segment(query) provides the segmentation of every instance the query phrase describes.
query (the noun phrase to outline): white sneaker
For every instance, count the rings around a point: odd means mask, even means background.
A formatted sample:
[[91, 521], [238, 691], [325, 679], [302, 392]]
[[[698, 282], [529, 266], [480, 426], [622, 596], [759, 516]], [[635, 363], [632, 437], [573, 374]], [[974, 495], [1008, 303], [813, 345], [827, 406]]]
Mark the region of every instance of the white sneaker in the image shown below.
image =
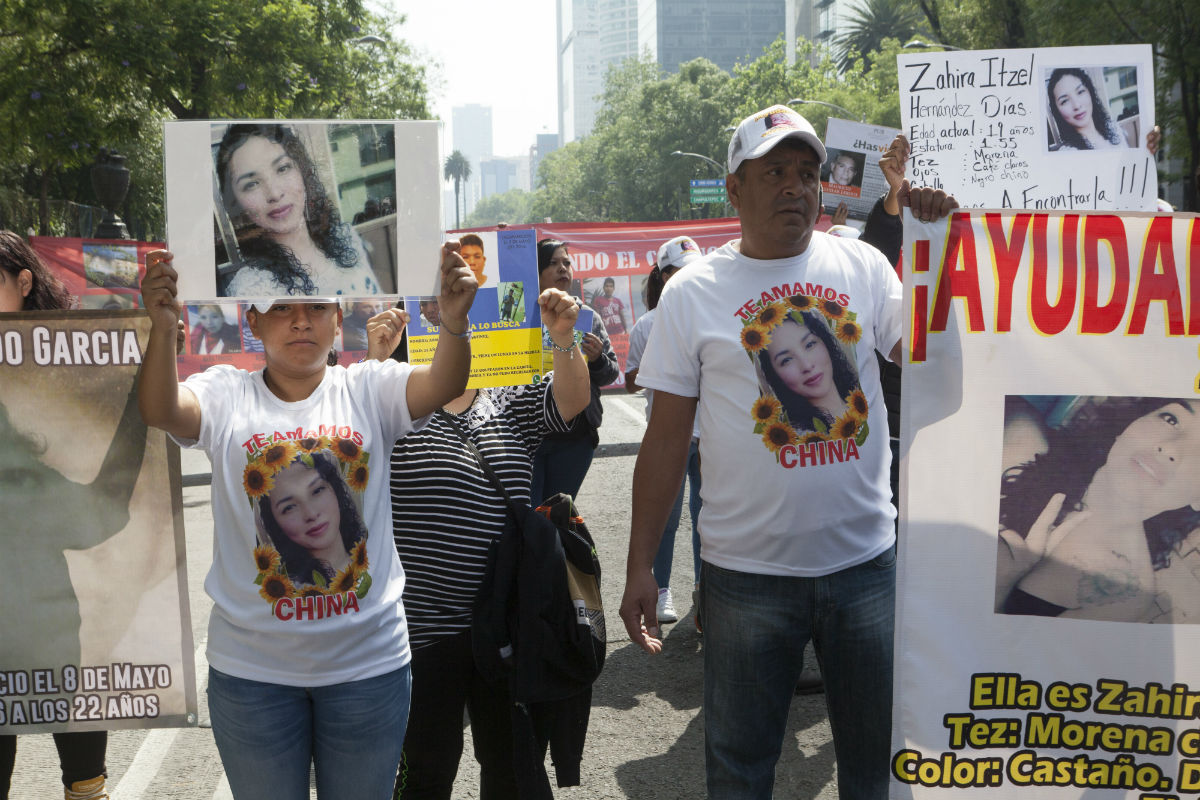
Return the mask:
[[673, 604], [672, 594], [669, 588], [659, 589], [657, 605], [657, 618], [660, 623], [672, 623], [678, 621], [678, 615]]

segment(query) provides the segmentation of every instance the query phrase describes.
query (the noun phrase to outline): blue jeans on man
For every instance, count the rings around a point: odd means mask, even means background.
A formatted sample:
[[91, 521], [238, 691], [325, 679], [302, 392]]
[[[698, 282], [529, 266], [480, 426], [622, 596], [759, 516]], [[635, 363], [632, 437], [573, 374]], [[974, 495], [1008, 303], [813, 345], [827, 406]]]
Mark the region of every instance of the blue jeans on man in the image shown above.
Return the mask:
[[840, 800], [882, 800], [888, 796], [895, 583], [895, 546], [869, 561], [826, 576], [811, 578], [744, 573], [703, 564], [701, 598], [705, 624], [705, 714], [707, 787], [710, 800], [765, 800], [771, 797], [789, 711], [807, 643], [812, 639], [824, 679], [828, 712], [835, 745]]

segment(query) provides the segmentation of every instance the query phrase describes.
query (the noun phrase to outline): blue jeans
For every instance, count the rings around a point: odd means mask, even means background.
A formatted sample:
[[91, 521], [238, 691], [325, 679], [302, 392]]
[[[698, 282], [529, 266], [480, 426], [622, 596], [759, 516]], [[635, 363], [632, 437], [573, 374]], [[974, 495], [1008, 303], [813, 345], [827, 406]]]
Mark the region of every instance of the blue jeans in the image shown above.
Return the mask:
[[407, 665], [398, 670], [369, 679], [311, 688], [264, 683], [229, 676], [210, 667], [207, 692], [214, 736], [233, 795], [240, 800], [257, 800], [268, 797], [283, 800], [308, 800], [310, 765], [315, 765], [317, 793], [320, 800], [385, 800], [392, 795], [402, 751], [411, 693], [411, 668]]
[[546, 499], [560, 492], [576, 498], [593, 459], [594, 451], [590, 439], [586, 437], [545, 439], [535, 453], [531, 486], [531, 505], [536, 506]]
[[775, 771], [806, 643], [812, 639], [825, 683], [825, 696], [834, 740], [840, 800], [885, 800], [888, 791], [895, 583], [895, 546], [872, 560], [827, 576], [808, 578], [742, 573], [704, 564], [700, 591], [704, 622], [705, 714], [707, 787], [710, 800], [764, 800], [772, 796]]
[[701, 556], [698, 528], [698, 518], [702, 505], [700, 496], [701, 480], [700, 463], [697, 440], [693, 439], [689, 447], [687, 466], [687, 480], [681, 485], [665, 527], [653, 565], [653, 573], [659, 588], [669, 588], [672, 566], [675, 538], [682, 513], [682, 505], [686, 488], [689, 493], [689, 507], [692, 528], [693, 572], [693, 583], [700, 582]]

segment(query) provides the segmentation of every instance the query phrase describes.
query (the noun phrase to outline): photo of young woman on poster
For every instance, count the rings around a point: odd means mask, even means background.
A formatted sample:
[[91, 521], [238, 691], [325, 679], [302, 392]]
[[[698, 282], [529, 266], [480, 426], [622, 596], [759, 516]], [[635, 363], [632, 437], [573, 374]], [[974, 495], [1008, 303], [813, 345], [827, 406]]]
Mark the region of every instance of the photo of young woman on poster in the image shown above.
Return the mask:
[[[1193, 549], [1185, 544], [1200, 527], [1200, 401], [1186, 398], [1040, 397], [1006, 399], [1005, 450], [1024, 453], [1027, 460], [1004, 469], [1000, 490], [996, 602], [997, 613], [1133, 622], [1172, 621], [1172, 608], [1195, 608], [1200, 601], [1200, 581], [1183, 562]], [[1165, 574], [1182, 580], [1164, 581]]]
[[1046, 80], [1048, 111], [1048, 144], [1053, 152], [1113, 149], [1138, 146], [1136, 78], [1136, 69], [1117, 70], [1123, 74], [1132, 74], [1131, 103], [1121, 100], [1120, 123], [1110, 108], [1110, 99], [1104, 93], [1104, 75], [1112, 70], [1101, 70], [1097, 68], [1060, 67], [1052, 70]]
[[216, 212], [219, 246], [217, 250], [217, 288], [220, 296], [257, 297], [267, 298], [298, 295], [326, 297], [375, 295], [382, 290], [360, 235], [343, 220], [332, 192], [325, 184], [310, 149], [312, 141], [322, 141], [324, 126], [310, 126], [307, 147], [297, 126], [287, 124], [241, 123], [216, 126], [223, 129], [214, 157], [214, 170], [220, 204]]

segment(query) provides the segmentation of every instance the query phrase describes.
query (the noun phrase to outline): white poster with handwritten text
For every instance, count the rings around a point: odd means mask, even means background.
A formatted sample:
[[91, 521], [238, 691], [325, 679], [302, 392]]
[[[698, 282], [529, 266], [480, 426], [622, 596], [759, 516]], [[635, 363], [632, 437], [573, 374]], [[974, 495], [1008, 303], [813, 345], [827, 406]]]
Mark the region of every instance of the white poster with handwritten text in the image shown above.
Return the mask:
[[1154, 126], [1154, 76], [1151, 45], [919, 53], [898, 55], [902, 126], [912, 149], [907, 175], [915, 184], [938, 186], [953, 194], [964, 207], [1046, 210], [1154, 210], [1158, 181], [1151, 154], [1144, 147], [1146, 135]]

